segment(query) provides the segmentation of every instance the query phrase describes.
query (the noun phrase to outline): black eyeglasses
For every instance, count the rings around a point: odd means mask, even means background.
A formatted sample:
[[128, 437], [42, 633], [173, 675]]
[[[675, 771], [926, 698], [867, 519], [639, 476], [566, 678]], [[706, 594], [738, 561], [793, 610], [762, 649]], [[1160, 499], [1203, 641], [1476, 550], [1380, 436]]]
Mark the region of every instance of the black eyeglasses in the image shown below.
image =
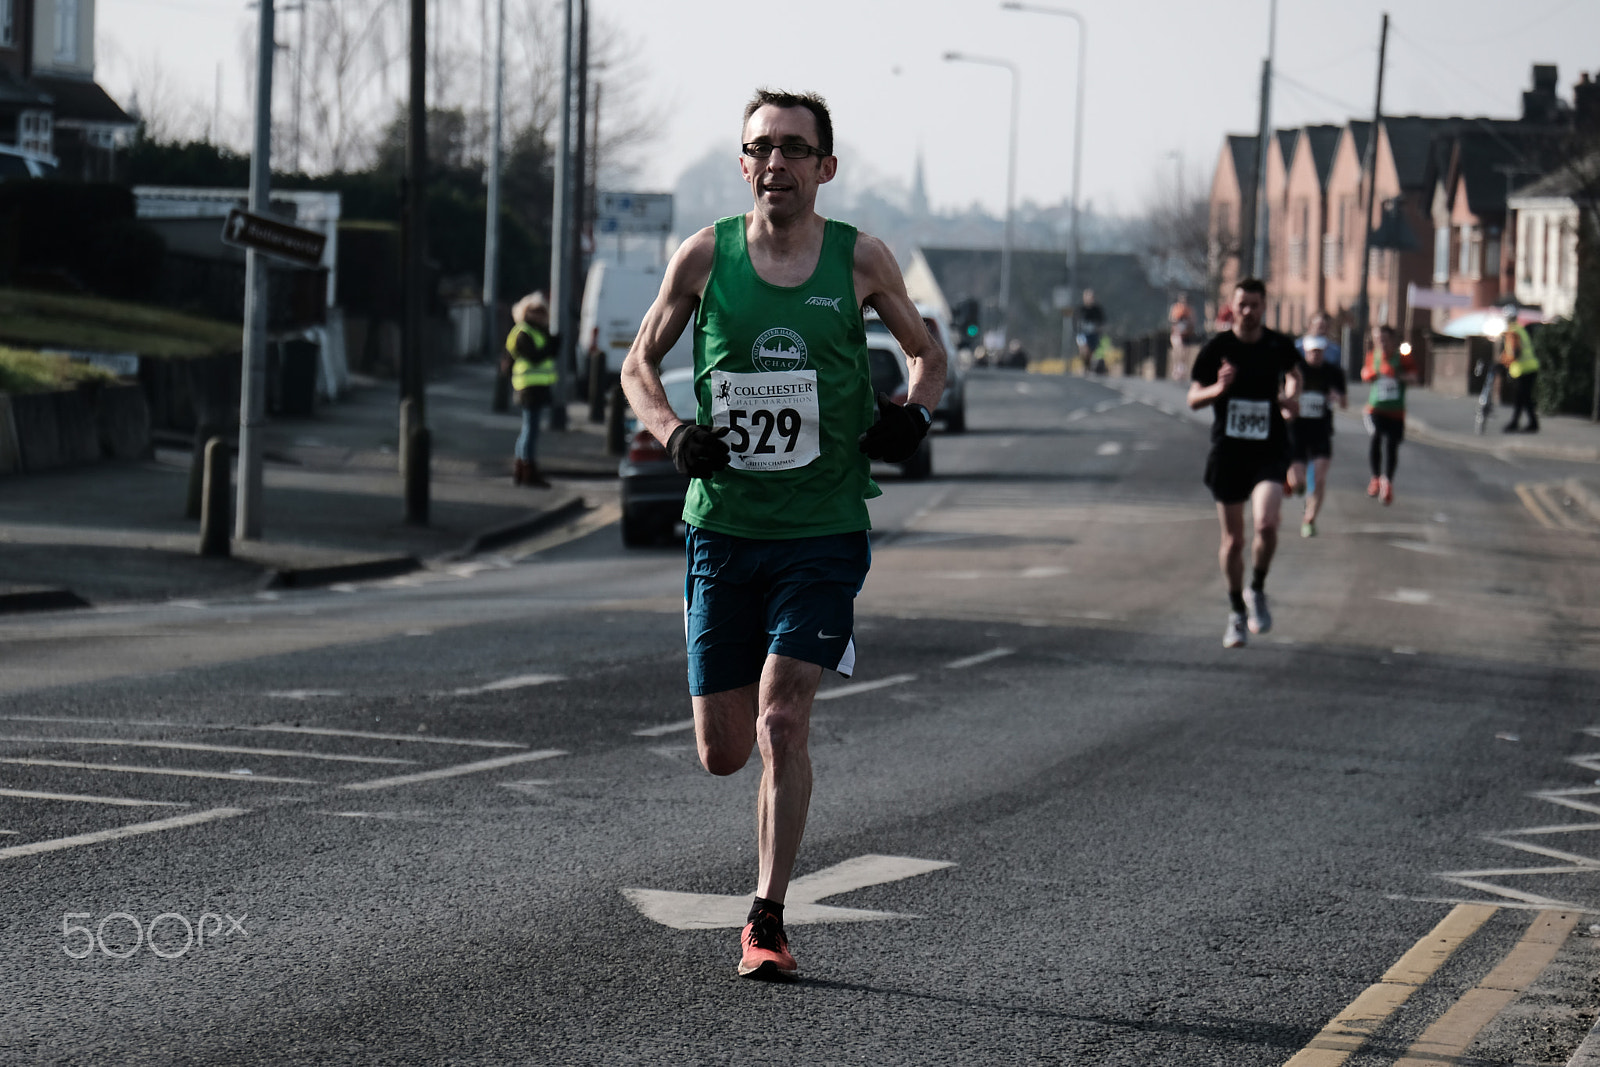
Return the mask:
[[742, 144], [743, 153], [753, 158], [762, 159], [769, 158], [775, 148], [784, 158], [794, 160], [806, 158], [813, 155], [824, 158], [829, 154], [817, 147], [798, 142], [775, 145], [765, 142], [751, 142]]

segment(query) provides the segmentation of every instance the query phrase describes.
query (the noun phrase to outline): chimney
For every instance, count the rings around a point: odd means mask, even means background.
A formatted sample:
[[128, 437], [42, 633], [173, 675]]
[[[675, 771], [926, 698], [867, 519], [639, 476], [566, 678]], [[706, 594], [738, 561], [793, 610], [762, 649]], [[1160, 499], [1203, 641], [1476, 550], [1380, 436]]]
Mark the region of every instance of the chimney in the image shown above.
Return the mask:
[[1600, 81], [1593, 81], [1588, 73], [1580, 73], [1579, 82], [1573, 86], [1574, 114], [1577, 131], [1582, 135], [1600, 135]]
[[1533, 89], [1523, 93], [1522, 122], [1546, 125], [1557, 123], [1560, 118], [1560, 102], [1556, 92], [1558, 73], [1557, 67], [1552, 64], [1535, 64], [1532, 69]]

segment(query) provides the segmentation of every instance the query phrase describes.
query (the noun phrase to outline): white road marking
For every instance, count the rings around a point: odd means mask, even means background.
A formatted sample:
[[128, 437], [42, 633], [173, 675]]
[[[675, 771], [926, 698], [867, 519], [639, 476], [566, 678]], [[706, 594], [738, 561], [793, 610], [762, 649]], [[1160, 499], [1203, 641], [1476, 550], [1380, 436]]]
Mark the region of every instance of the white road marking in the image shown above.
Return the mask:
[[550, 749], [518, 754], [410, 774], [347, 784], [342, 788], [354, 791], [369, 791], [471, 774], [501, 768], [535, 760], [541, 760], [566, 755], [567, 751]]
[[1444, 555], [1454, 555], [1454, 550], [1446, 546], [1434, 544], [1427, 542], [1408, 540], [1390, 540], [1389, 544], [1394, 547], [1425, 554]]
[[268, 691], [264, 694], [270, 698], [297, 700], [301, 701], [309, 699], [339, 697], [345, 695], [342, 690], [326, 689], [293, 689], [289, 690]]
[[1104, 413], [1118, 407], [1133, 402], [1126, 398], [1113, 401], [1103, 401], [1093, 406], [1094, 413], [1099, 414]]
[[506, 678], [480, 686], [459, 688], [453, 691], [453, 695], [462, 696], [512, 690], [564, 681], [566, 676], [551, 674], [528, 674]]
[[841, 685], [818, 692], [814, 699], [818, 701], [836, 699], [907, 683], [916, 679], [916, 674], [897, 674], [880, 679]]
[[0, 830], [0, 836], [20, 836], [20, 831], [4, 830]]
[[1392, 650], [1392, 654], [1400, 655], [1413, 656], [1418, 654], [1418, 649], [1408, 646], [1395, 646]]
[[1161, 446], [1157, 442], [1143, 441], [1134, 443], [1133, 450], [1139, 452], [1147, 452], [1159, 450]]
[[1113, 456], [1121, 454], [1123, 450], [1122, 444], [1118, 442], [1105, 442], [1096, 449], [1096, 455], [1101, 456]]
[[107, 797], [77, 794], [66, 794], [27, 790], [0, 788], [0, 796], [28, 799], [78, 802], [131, 807], [162, 806], [188, 806], [188, 803], [113, 797]]
[[135, 773], [168, 776], [289, 784], [319, 784], [312, 779], [250, 774], [246, 775], [235, 772], [220, 772], [165, 768], [118, 764], [104, 764], [74, 761], [42, 759], [0, 758], [0, 764], [59, 768], [94, 771]]
[[82, 725], [114, 725], [168, 727], [181, 727], [187, 725], [165, 720], [124, 720], [54, 716], [4, 715], [0, 715], [0, 721], [50, 723], [62, 723]]
[[237, 747], [200, 743], [152, 741], [125, 739], [0, 736], [0, 743], [7, 742], [52, 745], [98, 745], [151, 748], [295, 758], [328, 761], [385, 764], [410, 764], [416, 761], [397, 758], [333, 754], [291, 750]]
[[342, 594], [351, 594], [358, 591], [359, 587], [356, 583], [341, 582], [332, 584], [327, 587], [330, 592]]
[[1397, 603], [1416, 605], [1427, 605], [1433, 601], [1433, 596], [1429, 591], [1404, 588], [1400, 588], [1391, 593], [1378, 595], [1376, 599]]
[[1024, 383], [1016, 383], [1014, 386], [1015, 392], [1022, 395], [1028, 395], [1034, 391], [1031, 385]]
[[695, 723], [693, 719], [639, 729], [632, 732], [633, 736], [646, 737], [658, 737], [694, 729]]
[[241, 816], [249, 813], [249, 809], [227, 808], [215, 808], [151, 822], [20, 845], [0, 849], [0, 859], [15, 858], [105, 842], [133, 836], [181, 828]]
[[1069, 422], [1077, 421], [1088, 416], [1091, 412], [1085, 408], [1079, 408], [1069, 413], [1065, 416], [1064, 421]]
[[[879, 884], [896, 881], [954, 866], [951, 862], [866, 854], [792, 881], [787, 889], [784, 916], [786, 926], [821, 923], [871, 921], [910, 917], [896, 913], [826, 906], [816, 903], [820, 899]], [[625, 888], [621, 891], [645, 916], [659, 923], [679, 930], [739, 928], [746, 922], [750, 899], [748, 895], [733, 896]]]
[[478, 747], [527, 749], [526, 744], [503, 741], [439, 737], [423, 733], [406, 734], [373, 732], [281, 725], [258, 725], [254, 726], [232, 726], [225, 729], [241, 731], [282, 733], [388, 741]]
[[1070, 568], [1062, 566], [1034, 566], [1023, 569], [1019, 575], [1025, 579], [1037, 579], [1063, 576], [1071, 573]]
[[966, 669], [987, 662], [1015, 654], [1016, 650], [1011, 648], [999, 647], [951, 661], [944, 665], [944, 669], [955, 670]]
[[208, 605], [200, 600], [194, 599], [176, 599], [168, 601], [166, 606], [182, 608], [194, 610], [204, 610]]

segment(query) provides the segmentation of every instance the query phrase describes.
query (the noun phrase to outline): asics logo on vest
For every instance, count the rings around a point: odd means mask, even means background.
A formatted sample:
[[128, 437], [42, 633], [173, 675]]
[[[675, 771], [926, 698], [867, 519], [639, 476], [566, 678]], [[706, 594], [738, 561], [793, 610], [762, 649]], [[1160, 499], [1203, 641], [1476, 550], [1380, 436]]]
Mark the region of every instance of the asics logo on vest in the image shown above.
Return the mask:
[[760, 334], [752, 347], [751, 360], [760, 372], [805, 370], [808, 360], [808, 351], [804, 339], [796, 332], [787, 328], [775, 327]]
[[812, 296], [805, 301], [807, 306], [823, 306], [828, 307], [837, 312], [840, 312], [839, 304], [842, 298], [840, 297], [834, 297]]

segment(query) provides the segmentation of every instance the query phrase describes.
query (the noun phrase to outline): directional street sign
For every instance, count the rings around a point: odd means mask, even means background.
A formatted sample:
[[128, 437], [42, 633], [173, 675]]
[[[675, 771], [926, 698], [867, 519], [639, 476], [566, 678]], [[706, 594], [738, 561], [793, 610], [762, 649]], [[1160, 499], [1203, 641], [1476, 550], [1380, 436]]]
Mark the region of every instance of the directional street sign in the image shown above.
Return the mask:
[[672, 194], [655, 194], [602, 192], [597, 195], [597, 207], [594, 228], [596, 233], [609, 234], [645, 234], [666, 235], [672, 228], [674, 203]]
[[261, 251], [303, 266], [315, 267], [320, 265], [327, 239], [323, 233], [294, 226], [234, 207], [226, 218], [222, 233], [222, 242], [233, 246]]
[[[914, 917], [897, 913], [827, 906], [816, 903], [820, 899], [875, 885], [904, 879], [956, 865], [950, 862], [870, 854], [860, 856], [790, 882], [783, 917], [786, 925], [872, 921]], [[628, 888], [621, 891], [646, 917], [669, 927], [682, 930], [736, 928], [744, 926], [750, 906], [750, 895], [733, 896]]]

